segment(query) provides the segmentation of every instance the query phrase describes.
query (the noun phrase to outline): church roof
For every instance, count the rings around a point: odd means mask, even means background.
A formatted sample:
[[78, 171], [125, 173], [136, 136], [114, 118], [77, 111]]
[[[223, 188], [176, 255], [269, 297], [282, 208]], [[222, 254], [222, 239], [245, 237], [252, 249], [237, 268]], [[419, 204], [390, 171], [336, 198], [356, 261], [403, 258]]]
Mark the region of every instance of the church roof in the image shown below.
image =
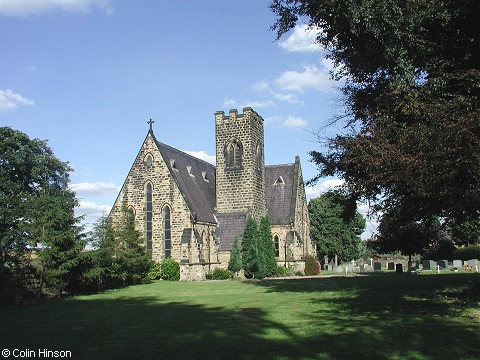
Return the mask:
[[297, 175], [295, 170], [296, 164], [286, 164], [284, 165], [271, 165], [265, 167], [266, 206], [270, 222], [273, 225], [285, 225], [290, 223], [294, 216], [294, 210], [296, 195], [296, 183]]
[[162, 156], [178, 186], [190, 210], [194, 215], [197, 221], [202, 221], [212, 223], [217, 223], [213, 214], [215, 206], [215, 166], [211, 164], [172, 147], [155, 140], [158, 148]]
[[221, 239], [219, 246], [219, 251], [230, 251], [236, 238], [240, 241], [243, 237], [243, 233], [246, 220], [247, 214], [242, 212], [236, 212], [238, 213], [233, 213], [217, 214], [217, 218], [219, 224], [216, 231], [216, 235]]
[[[187, 205], [197, 221], [212, 223], [218, 223], [217, 234], [221, 239], [219, 251], [230, 251], [235, 238], [241, 239], [246, 218], [246, 213], [238, 213], [218, 214], [215, 209], [216, 195], [215, 190], [216, 180], [215, 182], [216, 166], [156, 140], [152, 133], [156, 144], [165, 162], [185, 199]], [[299, 173], [299, 160], [297, 156], [295, 163], [279, 165], [273, 165], [265, 166], [265, 172], [266, 202], [269, 219], [272, 225], [289, 225], [294, 217], [296, 194], [296, 185]]]

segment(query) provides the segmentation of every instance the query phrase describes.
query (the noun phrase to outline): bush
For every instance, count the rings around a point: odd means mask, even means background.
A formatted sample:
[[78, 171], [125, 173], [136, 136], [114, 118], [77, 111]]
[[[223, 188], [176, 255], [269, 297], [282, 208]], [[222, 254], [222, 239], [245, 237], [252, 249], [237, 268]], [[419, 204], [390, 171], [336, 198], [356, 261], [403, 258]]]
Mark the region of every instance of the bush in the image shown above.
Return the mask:
[[233, 273], [232, 271], [228, 269], [216, 268], [214, 271], [208, 274], [206, 274], [206, 279], [209, 280], [224, 280], [229, 279], [233, 277]]
[[455, 249], [453, 252], [453, 257], [455, 260], [459, 260], [466, 261], [472, 259], [479, 259], [480, 261], [480, 245], [469, 245], [469, 246], [462, 248]]
[[161, 271], [161, 266], [159, 263], [152, 260], [150, 264], [150, 267], [148, 273], [148, 278], [150, 281], [157, 280], [161, 279], [162, 272]]
[[306, 257], [305, 266], [305, 275], [308, 276], [318, 275], [320, 271], [320, 266], [319, 262], [315, 259], [315, 257], [311, 255], [307, 255]]
[[284, 266], [277, 266], [276, 276], [277, 275], [279, 277], [284, 277], [289, 276], [289, 272], [287, 268]]
[[174, 260], [171, 258], [167, 258], [162, 261], [160, 265], [161, 275], [161, 279], [171, 281], [178, 281], [180, 278], [180, 267], [178, 263]]

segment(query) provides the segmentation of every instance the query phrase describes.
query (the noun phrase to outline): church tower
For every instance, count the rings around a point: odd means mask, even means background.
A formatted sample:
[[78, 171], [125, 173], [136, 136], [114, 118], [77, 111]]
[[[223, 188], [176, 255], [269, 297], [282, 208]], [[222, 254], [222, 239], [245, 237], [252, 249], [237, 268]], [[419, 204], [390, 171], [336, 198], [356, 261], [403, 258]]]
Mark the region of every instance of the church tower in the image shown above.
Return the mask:
[[227, 117], [222, 110], [215, 113], [216, 133], [216, 208], [218, 213], [247, 213], [253, 216], [257, 221], [266, 214], [265, 182], [264, 145], [264, 132], [263, 119], [251, 107], [243, 108], [243, 114], [238, 114], [237, 110], [231, 110]]

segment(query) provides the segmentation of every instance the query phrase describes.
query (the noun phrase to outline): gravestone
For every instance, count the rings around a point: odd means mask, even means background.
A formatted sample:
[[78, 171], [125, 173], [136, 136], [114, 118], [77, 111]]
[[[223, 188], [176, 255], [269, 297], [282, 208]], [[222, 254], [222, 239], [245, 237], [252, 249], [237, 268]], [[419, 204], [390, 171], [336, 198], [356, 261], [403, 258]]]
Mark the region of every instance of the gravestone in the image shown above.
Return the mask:
[[448, 260], [440, 260], [436, 263], [440, 266], [440, 269], [448, 269]]
[[346, 263], [346, 272], [353, 272], [353, 265], [352, 263], [348, 263], [347, 265]]
[[344, 272], [344, 268], [341, 264], [340, 266], [335, 267], [335, 271], [338, 273], [342, 273]]
[[397, 263], [395, 266], [395, 269], [396, 273], [403, 273], [403, 265], [401, 263]]
[[453, 267], [457, 268], [458, 269], [462, 268], [462, 264], [463, 265], [461, 260], [454, 260], [453, 263]]
[[469, 260], [468, 261], [468, 266], [472, 267], [473, 268], [474, 268], [479, 265], [479, 263], [478, 259], [471, 259]]
[[328, 267], [328, 271], [331, 272], [333, 271], [333, 265], [329, 264]]
[[381, 271], [381, 262], [373, 262], [373, 270], [376, 271]]
[[359, 266], [361, 274], [362, 273], [363, 273], [365, 269], [365, 265], [364, 264], [360, 264]]
[[436, 267], [436, 265], [434, 261], [430, 260], [422, 260], [422, 266], [423, 270], [434, 270]]
[[395, 268], [395, 263], [393, 262], [388, 262], [387, 265], [387, 270], [394, 270]]

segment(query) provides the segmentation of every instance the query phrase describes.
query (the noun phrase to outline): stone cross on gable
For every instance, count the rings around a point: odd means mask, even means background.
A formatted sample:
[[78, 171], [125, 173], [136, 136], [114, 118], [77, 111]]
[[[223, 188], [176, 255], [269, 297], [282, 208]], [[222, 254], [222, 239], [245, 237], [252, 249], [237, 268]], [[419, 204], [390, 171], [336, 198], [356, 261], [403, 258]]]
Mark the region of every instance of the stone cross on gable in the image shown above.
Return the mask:
[[148, 123], [150, 127], [149, 130], [152, 131], [152, 124], [155, 122], [151, 117], [147, 123], [147, 125]]

